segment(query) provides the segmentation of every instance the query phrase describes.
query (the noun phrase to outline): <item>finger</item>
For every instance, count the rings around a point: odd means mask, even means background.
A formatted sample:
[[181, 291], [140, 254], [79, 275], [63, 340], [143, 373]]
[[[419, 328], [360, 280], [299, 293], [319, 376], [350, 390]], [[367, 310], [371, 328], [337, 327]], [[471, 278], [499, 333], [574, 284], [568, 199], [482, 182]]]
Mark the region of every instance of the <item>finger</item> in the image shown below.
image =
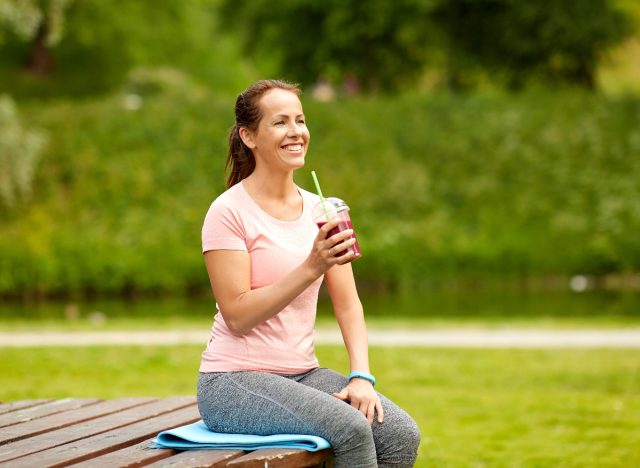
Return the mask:
[[345, 388], [340, 391], [340, 392], [331, 394], [335, 397], [341, 400], [346, 401], [348, 398], [348, 390]]
[[375, 406], [378, 416], [378, 422], [381, 423], [383, 422], [384, 418], [384, 411], [381, 402], [382, 401], [378, 398], [376, 403]]
[[353, 235], [355, 230], [351, 229], [345, 229], [327, 238], [327, 241], [331, 244], [336, 245], [341, 243], [346, 240], [352, 238], [356, 239]]
[[352, 398], [350, 401], [351, 406], [355, 408], [356, 410], [360, 411], [360, 401]]
[[326, 239], [329, 232], [340, 224], [340, 220], [332, 220], [334, 221], [330, 221], [325, 224], [320, 228], [319, 227], [319, 232], [317, 237], [320, 239]]
[[335, 256], [348, 249], [354, 245], [356, 241], [355, 238], [351, 238], [336, 244], [331, 247], [330, 252]]
[[368, 410], [369, 406], [367, 402], [361, 401], [358, 410], [368, 419]]
[[334, 257], [336, 261], [336, 264], [341, 265], [352, 262], [354, 260], [360, 258], [360, 255], [355, 253], [356, 252], [349, 252], [346, 254], [341, 256], [335, 257]]
[[367, 419], [370, 425], [374, 424], [373, 423], [376, 405], [376, 401], [373, 401], [369, 403], [367, 410]]

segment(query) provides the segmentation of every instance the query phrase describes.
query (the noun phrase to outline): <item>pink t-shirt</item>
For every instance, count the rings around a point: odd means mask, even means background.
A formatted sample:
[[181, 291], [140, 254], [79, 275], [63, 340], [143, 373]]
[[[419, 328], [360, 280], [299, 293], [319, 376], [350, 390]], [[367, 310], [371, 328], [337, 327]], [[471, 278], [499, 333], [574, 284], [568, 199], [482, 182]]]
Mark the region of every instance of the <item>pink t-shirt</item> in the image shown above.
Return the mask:
[[[308, 256], [318, 230], [311, 217], [312, 208], [319, 200], [318, 196], [299, 188], [303, 201], [303, 211], [300, 217], [293, 221], [283, 221], [275, 218], [263, 211], [249, 195], [241, 182], [233, 186], [217, 198], [210, 207], [205, 219], [202, 231], [202, 244], [203, 252], [211, 250], [243, 250], [249, 253], [251, 264], [251, 288], [256, 289], [273, 283], [300, 265]], [[236, 336], [228, 329], [218, 303], [210, 340], [202, 356], [200, 372], [220, 372], [246, 370], [254, 370], [285, 374], [302, 373], [318, 366], [313, 339], [318, 293], [323, 277], [320, 277], [280, 312], [242, 336]]]

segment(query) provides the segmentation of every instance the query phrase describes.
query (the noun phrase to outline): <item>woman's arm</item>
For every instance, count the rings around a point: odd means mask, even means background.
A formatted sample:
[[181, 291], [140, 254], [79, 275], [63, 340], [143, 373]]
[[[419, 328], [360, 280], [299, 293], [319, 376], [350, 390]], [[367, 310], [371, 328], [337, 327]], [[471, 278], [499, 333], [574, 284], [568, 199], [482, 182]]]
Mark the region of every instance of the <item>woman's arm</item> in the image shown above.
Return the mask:
[[[332, 302], [334, 310], [350, 360], [350, 370], [369, 373], [368, 346], [367, 333], [362, 304], [359, 299], [352, 269], [350, 264], [336, 265], [325, 273], [325, 279]], [[377, 411], [379, 423], [383, 421], [383, 411], [380, 399], [369, 381], [354, 377], [342, 391], [334, 395], [342, 400], [349, 401], [351, 405], [363, 413], [371, 424], [373, 421], [374, 415]]]
[[352, 252], [336, 258], [334, 255], [354, 244], [356, 239], [344, 240], [352, 234], [351, 230], [341, 232], [327, 239], [326, 234], [337, 225], [338, 220], [326, 224], [321, 228], [314, 242], [312, 250], [306, 260], [298, 267], [274, 283], [258, 289], [250, 289], [250, 258], [248, 252], [232, 250], [217, 250], [207, 251], [204, 256], [213, 292], [225, 321], [232, 333], [239, 335], [247, 334], [254, 327], [278, 313], [326, 271], [333, 266], [350, 262], [355, 258]]

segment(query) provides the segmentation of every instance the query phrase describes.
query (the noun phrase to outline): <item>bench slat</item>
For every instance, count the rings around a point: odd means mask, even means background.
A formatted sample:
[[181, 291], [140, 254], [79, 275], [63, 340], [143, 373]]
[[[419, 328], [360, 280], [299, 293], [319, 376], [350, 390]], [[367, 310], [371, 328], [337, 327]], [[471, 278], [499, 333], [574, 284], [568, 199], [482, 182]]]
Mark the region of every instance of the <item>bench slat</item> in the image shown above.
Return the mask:
[[10, 412], [38, 405], [52, 401], [49, 399], [37, 399], [35, 400], [23, 400], [0, 404], [0, 414], [4, 414]]
[[197, 421], [200, 417], [197, 407], [193, 404], [192, 406], [171, 412], [126, 426], [116, 430], [103, 433], [26, 456], [11, 461], [12, 468], [30, 468], [34, 466], [61, 467], [84, 461], [89, 460], [97, 467], [95, 457], [127, 447], [154, 436], [160, 431]]
[[113, 413], [123, 409], [142, 404], [152, 400], [146, 399], [125, 398], [106, 401], [87, 407], [83, 407], [61, 413], [55, 414], [20, 424], [4, 428], [0, 436], [0, 444], [4, 444], [58, 429], [92, 419]]
[[0, 415], [0, 428], [29, 421], [64, 411], [75, 409], [97, 403], [103, 400], [97, 398], [85, 399], [75, 399], [69, 398], [67, 399], [55, 400], [50, 402]]
[[115, 467], [124, 468], [135, 467], [149, 464], [166, 458], [178, 453], [172, 449], [151, 449], [152, 439], [148, 439], [135, 445], [102, 455], [98, 457], [73, 465], [74, 468], [99, 468], [103, 467], [108, 468]]
[[149, 401], [145, 404], [139, 405], [122, 411], [97, 418], [64, 428], [52, 431], [26, 439], [0, 446], [0, 462], [11, 460], [15, 458], [44, 450], [98, 434], [121, 427], [171, 411], [195, 404], [195, 399], [191, 397], [173, 397], [158, 401], [154, 399], [130, 398], [131, 401]]
[[231, 461], [226, 465], [230, 468], [234, 467], [237, 468], [262, 468], [266, 466], [270, 468], [292, 467], [301, 468], [318, 466], [328, 458], [332, 458], [330, 449], [313, 452], [297, 449], [275, 449], [268, 449], [256, 450]]
[[188, 450], [179, 453], [169, 458], [159, 461], [148, 466], [148, 467], [159, 468], [161, 467], [166, 468], [213, 468], [226, 467], [229, 461], [243, 455], [246, 452], [239, 450]]

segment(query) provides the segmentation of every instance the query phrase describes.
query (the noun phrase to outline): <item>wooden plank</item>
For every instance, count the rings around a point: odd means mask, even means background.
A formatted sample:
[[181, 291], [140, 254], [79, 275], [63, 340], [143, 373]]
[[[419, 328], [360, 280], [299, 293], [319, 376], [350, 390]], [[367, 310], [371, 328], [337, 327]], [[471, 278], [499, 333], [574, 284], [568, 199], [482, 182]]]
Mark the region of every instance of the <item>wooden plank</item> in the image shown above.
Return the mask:
[[169, 457], [178, 453], [175, 449], [154, 449], [150, 448], [152, 444], [152, 438], [129, 447], [99, 456], [83, 462], [73, 465], [74, 468], [96, 468], [105, 467], [105, 468], [116, 467], [123, 468], [143, 466]]
[[243, 455], [246, 452], [238, 450], [188, 450], [179, 453], [169, 458], [159, 461], [146, 466], [156, 468], [217, 468], [226, 467], [229, 461]]
[[22, 400], [0, 404], [0, 415], [3, 414], [21, 409], [39, 405], [51, 401], [51, 399], [37, 399], [35, 400]]
[[44, 404], [15, 411], [0, 415], [0, 428], [29, 421], [53, 414], [86, 406], [103, 401], [99, 398], [81, 399], [66, 398], [52, 401]]
[[161, 431], [197, 421], [200, 417], [197, 406], [194, 404], [188, 407], [135, 423], [116, 430], [100, 434], [12, 460], [11, 464], [12, 468], [30, 468], [35, 466], [62, 467], [90, 459], [94, 467], [96, 465], [95, 457], [133, 445], [156, 435]]
[[83, 407], [61, 413], [54, 414], [24, 423], [3, 428], [0, 434], [0, 445], [41, 434], [113, 413], [132, 407], [153, 401], [152, 399], [130, 398], [122, 398], [101, 402], [87, 407]]
[[262, 468], [266, 466], [270, 468], [277, 468], [294, 467], [298, 468], [319, 466], [326, 460], [332, 456], [331, 450], [327, 449], [315, 452], [311, 452], [304, 450], [275, 448], [273, 449], [264, 449], [254, 451], [230, 461], [227, 465], [230, 468]]
[[[105, 432], [165, 413], [196, 404], [194, 397], [173, 397], [158, 401], [154, 399], [143, 399], [151, 402], [139, 405], [125, 410], [80, 423], [69, 427], [55, 430], [37, 436], [0, 446], [0, 462], [6, 461], [68, 443]], [[142, 400], [132, 398], [128, 400]]]

